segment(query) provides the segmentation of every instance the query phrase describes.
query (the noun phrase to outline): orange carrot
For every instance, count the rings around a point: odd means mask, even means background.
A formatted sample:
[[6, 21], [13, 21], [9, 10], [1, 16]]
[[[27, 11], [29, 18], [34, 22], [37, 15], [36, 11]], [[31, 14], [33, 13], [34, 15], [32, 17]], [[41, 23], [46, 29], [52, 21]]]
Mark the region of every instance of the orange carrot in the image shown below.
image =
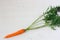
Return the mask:
[[19, 35], [25, 32], [27, 30], [24, 29], [20, 29], [22, 30], [18, 30], [18, 31], [11, 34], [9, 34], [3, 38], [8, 38]]

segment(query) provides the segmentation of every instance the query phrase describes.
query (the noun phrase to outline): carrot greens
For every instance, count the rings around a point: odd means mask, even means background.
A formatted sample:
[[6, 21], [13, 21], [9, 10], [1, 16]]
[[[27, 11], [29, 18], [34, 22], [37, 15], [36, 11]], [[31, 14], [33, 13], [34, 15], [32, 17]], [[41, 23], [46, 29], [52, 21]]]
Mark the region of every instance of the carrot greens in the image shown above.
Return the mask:
[[[55, 30], [55, 27], [59, 27], [60, 26], [60, 17], [59, 14], [57, 12], [59, 12], [60, 11], [60, 7], [58, 6], [58, 7], [51, 7], [47, 9], [45, 13], [44, 12], [43, 15], [38, 18], [27, 29], [37, 29], [37, 28], [41, 28], [44, 27], [48, 25], [49, 27], [51, 27], [52, 29]], [[41, 21], [38, 21], [39, 19], [41, 19], [42, 17], [45, 17], [42, 19], [45, 23], [44, 25], [41, 26], [39, 26], [35, 28], [29, 28], [32, 27], [32, 25], [36, 24], [37, 23]], [[38, 22], [37, 22], [38, 21]]]

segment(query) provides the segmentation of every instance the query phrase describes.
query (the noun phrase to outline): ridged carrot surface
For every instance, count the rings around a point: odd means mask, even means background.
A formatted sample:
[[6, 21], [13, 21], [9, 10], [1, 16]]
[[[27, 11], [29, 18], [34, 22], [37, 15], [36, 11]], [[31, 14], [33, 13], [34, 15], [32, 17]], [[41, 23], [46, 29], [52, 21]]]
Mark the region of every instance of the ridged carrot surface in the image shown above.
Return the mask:
[[22, 30], [19, 30], [13, 33], [7, 35], [3, 38], [8, 38], [19, 35], [25, 32], [27, 30], [24, 29], [20, 29]]

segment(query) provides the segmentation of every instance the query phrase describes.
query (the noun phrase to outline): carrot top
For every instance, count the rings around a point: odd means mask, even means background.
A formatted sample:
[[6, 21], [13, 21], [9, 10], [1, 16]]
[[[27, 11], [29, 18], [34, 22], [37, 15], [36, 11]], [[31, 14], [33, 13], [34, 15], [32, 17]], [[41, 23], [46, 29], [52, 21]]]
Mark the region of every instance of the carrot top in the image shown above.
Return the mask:
[[[60, 12], [60, 6], [57, 6], [57, 7], [49, 7], [49, 8], [47, 8], [46, 12], [44, 12], [42, 16], [39, 16], [39, 18], [38, 18], [32, 23], [32, 25], [30, 25], [30, 27], [27, 27], [33, 29], [41, 28], [46, 26], [51, 27], [52, 29], [55, 30], [55, 27], [60, 27], [60, 16], [59, 15], [58, 12]], [[38, 23], [41, 22], [40, 19], [45, 22], [44, 25], [40, 26], [37, 25], [37, 27], [34, 28], [31, 28], [33, 26]], [[43, 19], [42, 17], [44, 17]], [[41, 18], [42, 18], [42, 19]]]

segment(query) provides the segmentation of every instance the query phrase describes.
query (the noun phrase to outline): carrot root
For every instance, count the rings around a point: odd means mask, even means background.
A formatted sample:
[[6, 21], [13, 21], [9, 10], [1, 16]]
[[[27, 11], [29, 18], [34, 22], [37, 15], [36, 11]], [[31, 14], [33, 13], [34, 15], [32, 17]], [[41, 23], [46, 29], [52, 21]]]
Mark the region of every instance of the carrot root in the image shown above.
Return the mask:
[[8, 38], [16, 36], [21, 34], [25, 32], [27, 30], [24, 29], [20, 29], [22, 30], [19, 30], [16, 32], [9, 34], [3, 38]]

